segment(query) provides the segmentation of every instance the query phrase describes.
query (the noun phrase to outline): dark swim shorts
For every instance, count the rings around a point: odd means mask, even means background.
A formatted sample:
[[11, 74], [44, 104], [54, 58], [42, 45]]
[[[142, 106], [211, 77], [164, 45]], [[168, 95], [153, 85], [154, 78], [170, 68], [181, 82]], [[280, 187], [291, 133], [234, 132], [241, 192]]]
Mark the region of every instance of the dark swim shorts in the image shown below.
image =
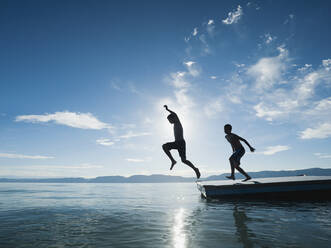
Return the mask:
[[177, 149], [180, 157], [183, 159], [186, 159], [186, 144], [185, 140], [178, 140], [180, 141], [169, 142], [164, 145], [166, 149], [170, 150], [175, 149]]
[[233, 160], [237, 162], [239, 166], [240, 164], [240, 160], [245, 153], [245, 149], [244, 148], [240, 148], [237, 150], [231, 155], [230, 160]]

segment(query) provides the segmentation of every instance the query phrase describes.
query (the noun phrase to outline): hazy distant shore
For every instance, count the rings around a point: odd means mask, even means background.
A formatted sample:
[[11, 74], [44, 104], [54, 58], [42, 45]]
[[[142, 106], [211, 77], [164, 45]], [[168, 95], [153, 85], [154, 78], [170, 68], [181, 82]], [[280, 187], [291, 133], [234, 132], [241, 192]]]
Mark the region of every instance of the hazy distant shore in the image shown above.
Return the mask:
[[[26, 183], [169, 183], [190, 182], [194, 182], [196, 179], [192, 177], [188, 178], [188, 177], [175, 176], [163, 175], [155, 174], [157, 175], [134, 175], [129, 177], [117, 176], [102, 176], [94, 178], [88, 179], [80, 177], [76, 178], [0, 178], [0, 183], [8, 182], [19, 183], [19, 182]], [[331, 176], [331, 169], [311, 168], [307, 169], [286, 171], [271, 171], [249, 172], [249, 173], [253, 178], [272, 177], [297, 176], [305, 175], [308, 176]], [[226, 180], [225, 176], [229, 173], [222, 173], [224, 174], [210, 176], [202, 179], [203, 180]], [[237, 174], [238, 179], [242, 178], [241, 175]]]

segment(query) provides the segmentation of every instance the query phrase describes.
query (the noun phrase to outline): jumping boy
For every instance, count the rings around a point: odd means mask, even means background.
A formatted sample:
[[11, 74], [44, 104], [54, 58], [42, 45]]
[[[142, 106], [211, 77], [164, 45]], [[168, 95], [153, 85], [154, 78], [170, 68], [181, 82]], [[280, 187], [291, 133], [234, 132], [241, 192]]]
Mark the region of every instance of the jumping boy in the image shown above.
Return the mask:
[[254, 152], [255, 150], [246, 140], [239, 136], [231, 132], [232, 131], [232, 127], [229, 123], [224, 126], [224, 131], [226, 134], [225, 138], [226, 138], [231, 145], [233, 150], [233, 154], [231, 155], [229, 159], [231, 167], [231, 176], [225, 176], [229, 179], [235, 180], [235, 178], [234, 174], [235, 168], [242, 174], [247, 178], [242, 181], [247, 181], [251, 179], [251, 177], [239, 166], [241, 157], [245, 154], [245, 150], [243, 146], [240, 141], [242, 141], [249, 147], [251, 152]]
[[176, 161], [172, 156], [170, 152], [170, 150], [175, 149], [177, 149], [182, 162], [192, 168], [195, 172], [198, 179], [200, 178], [200, 173], [198, 168], [193, 165], [190, 161], [186, 159], [186, 143], [183, 136], [183, 128], [179, 119], [176, 113], [168, 109], [167, 105], [164, 105], [165, 109], [170, 113], [167, 117], [168, 121], [172, 124], [174, 124], [174, 131], [175, 141], [164, 144], [162, 147], [167, 156], [169, 157], [171, 161], [171, 165], [170, 170], [172, 170], [174, 166], [177, 162]]

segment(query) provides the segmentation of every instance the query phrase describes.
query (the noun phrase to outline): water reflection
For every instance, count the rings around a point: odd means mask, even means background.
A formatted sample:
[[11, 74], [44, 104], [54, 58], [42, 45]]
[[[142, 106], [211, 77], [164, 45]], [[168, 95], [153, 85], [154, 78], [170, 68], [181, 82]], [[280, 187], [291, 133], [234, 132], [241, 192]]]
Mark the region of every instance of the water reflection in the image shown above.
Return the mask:
[[179, 210], [178, 208], [176, 215], [175, 213], [175, 217], [173, 229], [173, 239], [174, 247], [177, 248], [185, 248], [186, 246], [186, 237], [184, 228], [185, 212], [184, 208], [180, 208]]
[[242, 243], [244, 248], [250, 248], [254, 246], [253, 241], [249, 238], [255, 236], [247, 227], [246, 222], [250, 220], [249, 219], [243, 209], [238, 209], [238, 208], [235, 204], [234, 208], [233, 213], [236, 229], [236, 235], [238, 236], [238, 240]]

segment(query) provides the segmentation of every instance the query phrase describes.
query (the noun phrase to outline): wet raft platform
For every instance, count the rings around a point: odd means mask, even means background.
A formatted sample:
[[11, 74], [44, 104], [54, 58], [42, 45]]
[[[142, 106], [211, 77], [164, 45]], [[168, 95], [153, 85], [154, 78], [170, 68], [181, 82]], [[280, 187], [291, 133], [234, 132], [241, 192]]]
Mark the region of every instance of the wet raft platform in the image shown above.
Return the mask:
[[241, 182], [241, 180], [211, 181], [197, 181], [197, 186], [204, 198], [218, 198], [222, 199], [231, 198], [252, 198], [273, 199], [277, 198], [296, 199], [331, 199], [331, 176], [296, 176], [294, 177], [256, 178], [246, 182]]

